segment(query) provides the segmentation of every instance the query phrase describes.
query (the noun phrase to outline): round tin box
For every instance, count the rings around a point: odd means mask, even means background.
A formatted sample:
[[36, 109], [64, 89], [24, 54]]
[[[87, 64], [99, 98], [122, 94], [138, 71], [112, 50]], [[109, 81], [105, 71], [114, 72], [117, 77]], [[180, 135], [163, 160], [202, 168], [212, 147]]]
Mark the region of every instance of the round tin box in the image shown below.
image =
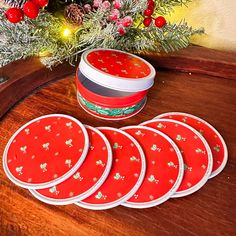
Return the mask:
[[92, 49], [94, 50], [89, 50], [83, 53], [81, 59], [76, 75], [77, 95], [78, 101], [80, 105], [84, 110], [92, 115], [102, 119], [115, 120], [126, 119], [140, 112], [145, 105], [147, 98], [148, 89], [153, 85], [156, 72], [152, 65], [140, 57], [121, 51], [110, 49]]

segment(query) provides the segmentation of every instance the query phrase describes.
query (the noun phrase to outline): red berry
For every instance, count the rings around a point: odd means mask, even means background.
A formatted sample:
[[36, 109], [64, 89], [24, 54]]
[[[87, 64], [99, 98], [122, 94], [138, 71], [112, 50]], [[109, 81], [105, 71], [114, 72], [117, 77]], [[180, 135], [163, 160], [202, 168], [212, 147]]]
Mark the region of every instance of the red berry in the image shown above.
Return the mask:
[[24, 12], [26, 16], [32, 19], [34, 19], [38, 16], [39, 12], [39, 7], [34, 3], [30, 1], [29, 1], [25, 3], [23, 9]]
[[24, 15], [23, 11], [19, 8], [18, 8], [12, 7], [14, 8], [9, 8], [5, 13], [5, 17], [7, 18], [9, 22], [13, 23], [17, 23], [21, 21], [24, 17]]
[[48, 5], [49, 0], [32, 0], [32, 2], [33, 2], [39, 6], [42, 7], [44, 7]]
[[149, 6], [146, 8], [150, 9], [154, 9], [155, 5], [155, 2], [153, 0], [149, 0], [147, 5]]
[[146, 18], [145, 18], [143, 22], [143, 24], [147, 27], [149, 27], [152, 22], [152, 18], [150, 17]]
[[126, 32], [125, 27], [123, 25], [119, 25], [117, 31], [122, 37]]
[[147, 9], [144, 11], [144, 15], [147, 16], [151, 16], [153, 14], [154, 10], [155, 9]]
[[166, 21], [164, 17], [162, 16], [158, 16], [160, 17], [157, 17], [155, 21], [155, 25], [159, 28], [162, 28], [166, 23]]

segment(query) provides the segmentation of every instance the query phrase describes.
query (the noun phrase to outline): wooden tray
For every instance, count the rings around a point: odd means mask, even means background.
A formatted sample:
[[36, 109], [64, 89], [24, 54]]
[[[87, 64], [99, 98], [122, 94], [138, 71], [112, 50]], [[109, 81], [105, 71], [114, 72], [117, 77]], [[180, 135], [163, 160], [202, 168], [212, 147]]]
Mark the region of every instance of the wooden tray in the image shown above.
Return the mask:
[[99, 120], [85, 113], [76, 102], [75, 69], [66, 64], [61, 65], [51, 71], [43, 67], [37, 58], [33, 58], [23, 61], [14, 62], [0, 70], [0, 76], [10, 78], [0, 85], [0, 117], [2, 117], [0, 125], [0, 152], [2, 153], [7, 142], [11, 135], [22, 125], [33, 118], [50, 113], [62, 113], [72, 115], [87, 124], [95, 126], [105, 126], [120, 127], [140, 123], [153, 117], [163, 112], [172, 111], [181, 111], [197, 115], [205, 119], [218, 129], [225, 139], [229, 150], [229, 161], [224, 171], [218, 176], [212, 179], [200, 190], [196, 193], [187, 197], [178, 199], [172, 199], [162, 205], [149, 209], [137, 210], [120, 207], [105, 211], [92, 211], [83, 209], [74, 205], [64, 206], [53, 206], [42, 203], [37, 200], [26, 190], [16, 186], [8, 180], [1, 166], [0, 171], [1, 182], [0, 187], [0, 229], [1, 235], [236, 235], [236, 202], [235, 198], [236, 186], [236, 132], [236, 80], [236, 54], [222, 52], [196, 47], [191, 47], [177, 53], [164, 56], [149, 55], [147, 58], [151, 61], [153, 65], [159, 68], [155, 86], [151, 89], [146, 107], [140, 114], [127, 120], [116, 122]]

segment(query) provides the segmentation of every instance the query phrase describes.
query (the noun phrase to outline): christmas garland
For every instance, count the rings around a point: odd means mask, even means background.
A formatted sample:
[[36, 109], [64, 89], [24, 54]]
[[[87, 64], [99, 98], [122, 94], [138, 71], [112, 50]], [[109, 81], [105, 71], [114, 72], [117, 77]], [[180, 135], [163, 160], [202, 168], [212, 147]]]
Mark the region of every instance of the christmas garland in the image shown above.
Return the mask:
[[147, 99], [145, 98], [142, 100], [137, 104], [130, 107], [122, 108], [104, 108], [94, 104], [88, 101], [85, 98], [84, 99], [78, 91], [77, 96], [78, 100], [88, 109], [96, 113], [97, 114], [113, 117], [116, 116], [116, 117], [133, 114], [142, 108], [145, 104]]
[[7, 9], [3, 7], [0, 8], [0, 67], [12, 61], [30, 56], [40, 56], [43, 63], [49, 67], [67, 60], [72, 64], [76, 62], [82, 51], [92, 48], [114, 48], [136, 53], [145, 52], [171, 52], [189, 46], [192, 35], [204, 33], [204, 29], [193, 29], [184, 21], [177, 23], [166, 22], [165, 15], [170, 14], [176, 6], [186, 5], [191, 0], [106, 0], [80, 1], [66, 0], [62, 1], [34, 0], [27, 1], [23, 0], [4, 0], [9, 7]]

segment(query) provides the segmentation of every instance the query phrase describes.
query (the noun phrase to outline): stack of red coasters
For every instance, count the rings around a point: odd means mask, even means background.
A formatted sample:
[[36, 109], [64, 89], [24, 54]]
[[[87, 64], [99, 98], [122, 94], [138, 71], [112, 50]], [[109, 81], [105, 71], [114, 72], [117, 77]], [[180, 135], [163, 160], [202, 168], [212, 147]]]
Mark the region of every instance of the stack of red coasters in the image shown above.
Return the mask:
[[143, 123], [138, 126], [130, 126], [119, 129], [108, 127], [94, 128], [90, 126], [81, 124], [78, 120], [70, 116], [57, 114], [42, 116], [27, 123], [16, 132], [9, 141], [5, 149], [3, 157], [3, 166], [6, 174], [11, 181], [20, 186], [28, 189], [38, 199], [46, 203], [57, 205], [75, 204], [85, 208], [98, 210], [111, 208], [120, 205], [133, 208], [146, 208], [158, 205], [166, 201], [170, 198], [186, 196], [200, 189], [206, 183], [208, 179], [220, 173], [226, 165], [228, 154], [226, 145], [222, 137], [215, 128], [205, 121], [195, 116], [184, 113], [173, 112], [162, 114], [151, 120]]
[[148, 91], [153, 85], [156, 72], [153, 66], [145, 60], [135, 55], [122, 51], [111, 49], [92, 49], [84, 52], [81, 56], [81, 60], [78, 67], [76, 75], [77, 99], [82, 109], [92, 115], [101, 119], [110, 120], [120, 120], [129, 118], [140, 112], [146, 104]]

